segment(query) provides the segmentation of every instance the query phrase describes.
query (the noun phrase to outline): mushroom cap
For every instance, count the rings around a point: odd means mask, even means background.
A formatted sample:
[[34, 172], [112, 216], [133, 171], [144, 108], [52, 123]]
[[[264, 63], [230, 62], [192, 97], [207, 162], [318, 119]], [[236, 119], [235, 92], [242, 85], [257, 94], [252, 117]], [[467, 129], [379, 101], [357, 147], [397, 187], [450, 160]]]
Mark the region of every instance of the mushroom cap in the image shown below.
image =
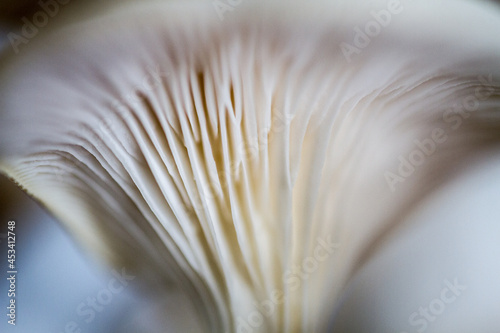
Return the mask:
[[[0, 62], [0, 168], [50, 211], [87, 247], [117, 265], [129, 265], [156, 286], [177, 287], [191, 297], [200, 321], [213, 332], [234, 331], [259, 305], [273, 300], [273, 312], [263, 317], [258, 330], [295, 332], [321, 330], [331, 314], [346, 283], [390, 237], [388, 231], [402, 224], [429, 192], [458, 173], [480, 151], [486, 151], [499, 143], [498, 121], [500, 66], [500, 41], [491, 31], [500, 31], [499, 8], [487, 2], [429, 1], [404, 2], [393, 8], [383, 1], [326, 2], [284, 1], [241, 3], [221, 15], [210, 1], [121, 3], [103, 12], [48, 27], [15, 54], [7, 49]], [[436, 149], [407, 178], [398, 173], [398, 168], [418, 144], [432, 138]], [[464, 101], [472, 103], [467, 118], [453, 108]]]

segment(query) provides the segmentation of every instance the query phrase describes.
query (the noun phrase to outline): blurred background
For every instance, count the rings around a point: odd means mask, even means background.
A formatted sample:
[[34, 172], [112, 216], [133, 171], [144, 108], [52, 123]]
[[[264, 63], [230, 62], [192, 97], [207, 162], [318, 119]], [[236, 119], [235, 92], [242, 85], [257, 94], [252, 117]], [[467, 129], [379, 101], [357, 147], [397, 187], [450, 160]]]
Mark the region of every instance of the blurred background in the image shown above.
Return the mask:
[[[0, 268], [1, 272], [0, 293], [1, 315], [0, 332], [45, 333], [80, 332], [71, 328], [75, 323], [82, 333], [93, 332], [148, 331], [147, 323], [141, 323], [141, 330], [133, 322], [144, 305], [133, 279], [128, 286], [121, 288], [115, 283], [112, 287], [123, 290], [116, 293], [108, 293], [110, 280], [115, 278], [112, 270], [100, 265], [94, 260], [84, 255], [62, 227], [46, 212], [5, 177], [0, 176]], [[16, 283], [16, 327], [7, 324], [6, 310], [9, 300], [7, 293], [9, 286], [7, 279], [7, 225], [8, 221], [15, 221], [17, 278]], [[88, 297], [96, 299], [97, 305], [95, 311], [89, 303]], [[79, 307], [85, 315], [79, 315], [77, 311]], [[90, 311], [95, 314], [91, 321]]]

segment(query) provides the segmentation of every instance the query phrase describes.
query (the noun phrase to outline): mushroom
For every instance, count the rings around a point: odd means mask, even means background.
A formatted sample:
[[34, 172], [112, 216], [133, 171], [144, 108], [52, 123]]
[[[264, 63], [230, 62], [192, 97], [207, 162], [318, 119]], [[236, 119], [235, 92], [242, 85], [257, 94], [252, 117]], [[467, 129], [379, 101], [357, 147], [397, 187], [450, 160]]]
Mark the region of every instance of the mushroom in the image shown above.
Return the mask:
[[109, 8], [49, 26], [16, 54], [8, 48], [0, 61], [0, 169], [57, 217], [84, 246], [116, 266], [127, 266], [158, 290], [179, 290], [189, 298], [195, 319], [206, 332], [302, 332], [325, 331], [349, 281], [382, 249], [394, 239], [392, 231], [409, 223], [409, 217], [437, 189], [460, 175], [482, 152], [490, 152], [499, 145], [500, 43], [494, 32], [500, 30], [500, 12], [494, 3], [467, 1], [324, 1], [277, 1], [257, 2], [180, 1], [115, 3]]

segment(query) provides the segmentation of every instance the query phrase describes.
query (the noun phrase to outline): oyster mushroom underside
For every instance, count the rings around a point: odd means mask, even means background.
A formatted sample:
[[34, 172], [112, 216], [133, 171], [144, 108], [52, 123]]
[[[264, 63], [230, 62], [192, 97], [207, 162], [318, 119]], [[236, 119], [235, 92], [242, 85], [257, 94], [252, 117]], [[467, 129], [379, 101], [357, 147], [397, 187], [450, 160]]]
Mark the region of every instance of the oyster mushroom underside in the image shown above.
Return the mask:
[[[367, 4], [343, 2], [308, 4], [302, 1], [242, 4], [219, 19], [210, 2], [169, 2], [121, 4], [103, 13], [50, 27], [15, 54], [6, 53], [0, 62], [0, 168], [57, 217], [87, 247], [118, 265], [128, 265], [158, 288], [177, 288], [190, 297], [198, 320], [212, 332], [235, 331], [246, 325], [257, 308], [261, 314], [256, 330], [293, 332], [323, 330], [346, 284], [389, 238], [389, 231], [402, 224], [428, 194], [453, 177], [478, 154], [495, 148], [499, 142], [498, 121], [500, 62], [500, 42], [491, 32], [500, 29], [499, 10], [491, 4], [468, 1], [403, 2], [393, 12], [384, 1]], [[389, 24], [378, 23], [379, 33], [367, 26], [375, 21], [373, 13], [391, 12]], [[459, 109], [457, 103], [470, 103]]]

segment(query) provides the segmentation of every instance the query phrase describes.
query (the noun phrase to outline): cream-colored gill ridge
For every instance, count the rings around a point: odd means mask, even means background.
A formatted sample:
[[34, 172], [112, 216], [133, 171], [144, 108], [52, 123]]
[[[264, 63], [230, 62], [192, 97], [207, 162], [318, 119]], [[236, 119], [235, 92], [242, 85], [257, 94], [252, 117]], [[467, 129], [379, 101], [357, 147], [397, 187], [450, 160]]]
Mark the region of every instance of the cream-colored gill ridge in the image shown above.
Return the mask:
[[[319, 332], [333, 311], [345, 284], [371, 254], [387, 230], [397, 225], [449, 169], [446, 153], [429, 156], [424, 165], [392, 191], [384, 172], [398, 170], [398, 156], [411, 153], [415, 139], [428, 137], [433, 129], [443, 126], [442, 114], [458, 102], [486, 86], [478, 77], [500, 77], [499, 43], [482, 31], [499, 27], [487, 10], [463, 4], [453, 14], [428, 13], [425, 27], [417, 14], [424, 10], [420, 5], [404, 13], [407, 19], [395, 22], [349, 63], [338, 45], [351, 37], [351, 27], [364, 23], [358, 15], [339, 15], [332, 7], [316, 8], [320, 18], [298, 1], [283, 18], [275, 7], [260, 17], [259, 10], [243, 7], [221, 23], [210, 4], [137, 4], [52, 30], [29, 43], [20, 55], [5, 55], [0, 64], [1, 145], [0, 168], [47, 208], [87, 247], [118, 265], [128, 265], [152, 280], [157, 288], [179, 288], [191, 299], [196, 319], [210, 332], [236, 332], [248, 324], [256, 332]], [[480, 100], [475, 114], [458, 131], [449, 131], [440, 151], [451, 151], [457, 161], [476, 148], [498, 143], [494, 129], [483, 130], [499, 106], [499, 87], [490, 82], [488, 99]], [[438, 38], [435, 32], [441, 22], [483, 19], [486, 26], [462, 33], [468, 47], [446, 26]], [[461, 133], [472, 133], [483, 131], [476, 139], [463, 140]], [[419, 34], [408, 34], [416, 24], [423, 24]]]

